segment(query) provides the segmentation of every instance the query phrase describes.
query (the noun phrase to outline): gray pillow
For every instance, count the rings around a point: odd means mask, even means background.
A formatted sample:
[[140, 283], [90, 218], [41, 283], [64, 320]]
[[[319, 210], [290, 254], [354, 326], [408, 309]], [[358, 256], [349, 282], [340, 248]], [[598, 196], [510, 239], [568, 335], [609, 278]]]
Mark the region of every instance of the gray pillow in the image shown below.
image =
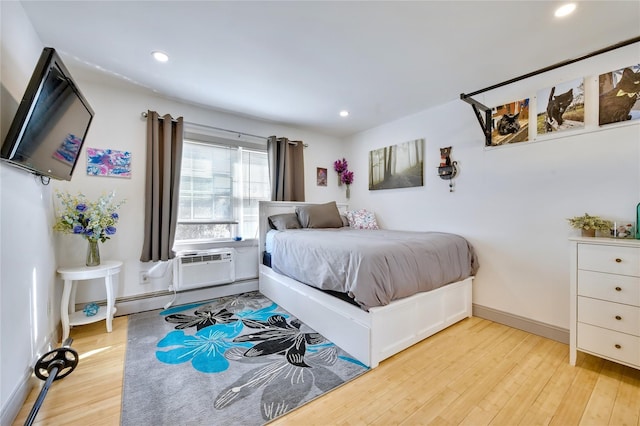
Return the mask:
[[304, 228], [339, 228], [343, 226], [343, 222], [336, 204], [335, 201], [323, 204], [316, 204], [296, 207], [297, 216], [301, 226]]
[[288, 213], [284, 214], [280, 214], [274, 215], [268, 217], [269, 224], [273, 229], [280, 230], [293, 229], [297, 229], [301, 228], [297, 215], [294, 213]]

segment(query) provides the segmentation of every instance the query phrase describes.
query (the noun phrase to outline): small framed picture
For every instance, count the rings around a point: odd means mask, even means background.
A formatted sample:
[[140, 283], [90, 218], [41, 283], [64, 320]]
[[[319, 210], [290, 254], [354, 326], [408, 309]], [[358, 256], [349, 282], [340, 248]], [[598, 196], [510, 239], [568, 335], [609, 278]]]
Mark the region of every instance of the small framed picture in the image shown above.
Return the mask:
[[322, 168], [318, 167], [317, 170], [317, 186], [327, 186], [327, 168]]
[[131, 153], [127, 151], [123, 151], [108, 149], [87, 148], [87, 175], [95, 176], [131, 178]]

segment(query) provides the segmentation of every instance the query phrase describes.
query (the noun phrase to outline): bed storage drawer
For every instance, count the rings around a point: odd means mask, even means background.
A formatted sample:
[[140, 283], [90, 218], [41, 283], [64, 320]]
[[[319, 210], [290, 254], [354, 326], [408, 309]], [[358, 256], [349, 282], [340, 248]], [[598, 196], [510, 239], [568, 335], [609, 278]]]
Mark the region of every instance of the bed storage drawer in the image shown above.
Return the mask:
[[[259, 282], [260, 292], [298, 318], [303, 318], [306, 325], [326, 337], [330, 335], [332, 341], [351, 355], [360, 360], [366, 365], [371, 366], [369, 349], [370, 333], [370, 325], [364, 320], [366, 313], [359, 308], [287, 277], [281, 276], [266, 266], [259, 265], [260, 275]], [[333, 306], [340, 305], [339, 309]], [[339, 334], [334, 332], [340, 330]]]
[[329, 339], [367, 366], [374, 368], [383, 360], [457, 322], [472, 315], [472, 277], [428, 292], [420, 293], [410, 297], [397, 300], [386, 306], [372, 308], [367, 312], [349, 303], [275, 272], [264, 265], [260, 265], [260, 292], [303, 321], [313, 329]]

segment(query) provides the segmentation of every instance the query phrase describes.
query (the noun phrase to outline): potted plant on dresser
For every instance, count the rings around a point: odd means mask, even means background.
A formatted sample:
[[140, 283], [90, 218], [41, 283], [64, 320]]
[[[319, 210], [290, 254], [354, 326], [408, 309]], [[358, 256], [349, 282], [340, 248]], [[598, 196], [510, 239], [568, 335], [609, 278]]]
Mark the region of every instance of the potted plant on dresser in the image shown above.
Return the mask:
[[583, 237], [595, 237], [596, 231], [603, 231], [607, 232], [611, 229], [612, 223], [610, 220], [603, 219], [598, 216], [592, 216], [586, 213], [582, 216], [578, 216], [571, 218], [567, 219], [569, 223], [573, 228], [580, 229]]

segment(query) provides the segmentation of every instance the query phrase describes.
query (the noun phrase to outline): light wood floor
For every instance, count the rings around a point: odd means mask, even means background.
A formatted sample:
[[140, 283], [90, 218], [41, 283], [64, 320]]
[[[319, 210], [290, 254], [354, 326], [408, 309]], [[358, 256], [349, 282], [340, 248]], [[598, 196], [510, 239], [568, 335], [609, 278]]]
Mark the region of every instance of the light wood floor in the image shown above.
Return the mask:
[[[577, 367], [568, 365], [568, 346], [563, 344], [478, 318], [469, 318], [387, 360], [374, 370], [275, 421], [272, 425], [411, 425], [422, 424], [447, 425], [640, 425], [640, 371], [579, 353]], [[64, 379], [54, 382], [36, 419], [38, 425], [119, 425], [124, 356], [127, 338], [127, 317], [118, 317], [114, 321], [112, 334], [105, 333], [104, 322], [72, 328], [73, 346], [80, 354], [80, 363], [74, 372]], [[36, 388], [29, 397], [14, 424], [22, 426], [40, 390]]]

